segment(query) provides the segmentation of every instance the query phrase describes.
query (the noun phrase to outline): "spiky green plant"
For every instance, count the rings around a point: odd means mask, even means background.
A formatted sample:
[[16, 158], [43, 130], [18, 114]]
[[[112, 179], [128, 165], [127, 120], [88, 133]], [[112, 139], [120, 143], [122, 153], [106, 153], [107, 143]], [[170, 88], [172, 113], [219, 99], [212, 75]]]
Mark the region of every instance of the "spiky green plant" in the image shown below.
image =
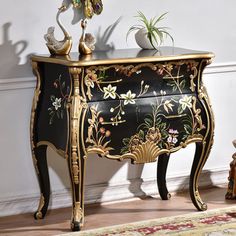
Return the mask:
[[170, 29], [167, 27], [161, 27], [157, 26], [158, 23], [163, 20], [166, 15], [169, 12], [166, 12], [158, 17], [154, 17], [149, 20], [146, 17], [141, 11], [138, 11], [138, 15], [136, 16], [138, 19], [142, 24], [135, 25], [131, 27], [130, 28], [127, 33], [126, 37], [126, 41], [131, 32], [146, 28], [145, 29], [147, 30], [147, 37], [149, 40], [153, 48], [156, 49], [156, 46], [163, 44], [165, 36], [166, 38], [168, 37], [170, 38], [173, 44], [174, 44], [174, 40], [170, 33], [166, 30]]

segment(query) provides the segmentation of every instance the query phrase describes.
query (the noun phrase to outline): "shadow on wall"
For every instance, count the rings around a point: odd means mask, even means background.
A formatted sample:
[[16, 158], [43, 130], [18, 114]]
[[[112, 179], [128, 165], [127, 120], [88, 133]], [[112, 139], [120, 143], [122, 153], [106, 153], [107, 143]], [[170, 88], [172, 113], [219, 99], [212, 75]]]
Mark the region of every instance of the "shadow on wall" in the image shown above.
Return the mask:
[[95, 46], [96, 50], [101, 51], [103, 51], [114, 50], [115, 48], [114, 44], [111, 41], [110, 45], [108, 42], [112, 34], [117, 26], [121, 20], [121, 17], [119, 17], [114, 23], [107, 27], [103, 34], [101, 36], [101, 26], [99, 26], [98, 31], [95, 36], [96, 38], [96, 42]]
[[10, 38], [10, 30], [11, 24], [12, 23], [8, 22], [2, 25], [2, 32], [3, 38], [2, 43], [0, 46], [0, 79], [3, 78], [10, 78], [27, 77], [32, 76], [32, 74], [29, 59], [30, 55], [27, 56], [27, 60], [25, 64], [20, 64], [21, 57], [20, 56], [26, 49], [28, 45], [27, 41], [23, 40], [21, 40], [15, 43], [14, 44]]

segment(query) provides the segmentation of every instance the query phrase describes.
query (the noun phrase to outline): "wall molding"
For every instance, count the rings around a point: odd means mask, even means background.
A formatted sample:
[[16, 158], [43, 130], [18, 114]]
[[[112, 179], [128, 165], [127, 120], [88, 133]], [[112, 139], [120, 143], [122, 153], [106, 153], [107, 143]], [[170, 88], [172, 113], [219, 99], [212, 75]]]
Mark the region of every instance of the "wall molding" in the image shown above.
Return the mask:
[[[25, 77], [21, 78], [11, 78], [3, 79], [5, 78], [0, 78], [0, 91], [14, 90], [21, 89], [34, 89], [36, 84], [36, 78], [34, 77]], [[236, 62], [232, 62], [232, 63], [214, 63], [210, 65], [204, 70], [204, 74], [208, 74], [227, 73], [231, 73], [236, 72]]]
[[21, 89], [34, 89], [36, 85], [36, 78], [32, 77], [23, 77], [21, 78], [8, 78], [6, 79], [0, 78], [0, 91], [16, 90]]
[[[85, 187], [85, 204], [98, 203], [104, 203], [125, 200], [132, 199], [140, 196], [147, 195], [153, 195], [159, 197], [157, 186], [155, 178], [149, 179], [142, 179], [139, 178], [128, 181], [124, 181], [117, 183], [108, 183], [89, 185]], [[39, 194], [35, 193], [35, 194], [23, 196], [19, 196], [12, 198], [4, 199], [0, 199], [0, 216], [14, 215], [19, 214], [32, 212], [36, 210], [37, 208], [39, 198]], [[215, 186], [219, 186], [226, 185], [229, 171], [229, 167], [223, 167], [221, 168], [204, 170], [200, 177], [200, 187]], [[189, 173], [176, 173], [178, 174], [168, 176], [167, 181], [168, 190], [172, 193], [179, 192], [188, 189]], [[71, 207], [71, 197], [69, 189], [65, 189], [57, 192], [52, 192], [51, 199], [49, 206], [50, 209], [54, 209], [66, 207]]]
[[236, 72], [236, 62], [233, 62], [229, 63], [215, 63], [211, 64], [204, 70], [203, 74], [209, 74], [226, 73], [231, 73]]

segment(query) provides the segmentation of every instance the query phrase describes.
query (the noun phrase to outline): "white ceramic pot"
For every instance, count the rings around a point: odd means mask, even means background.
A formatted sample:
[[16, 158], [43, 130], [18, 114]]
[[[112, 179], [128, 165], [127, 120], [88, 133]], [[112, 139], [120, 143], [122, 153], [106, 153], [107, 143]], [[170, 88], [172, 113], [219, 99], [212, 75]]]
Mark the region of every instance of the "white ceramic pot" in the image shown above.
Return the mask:
[[138, 30], [135, 35], [135, 38], [136, 42], [140, 48], [141, 47], [143, 49], [154, 49], [149, 40], [147, 36], [147, 31], [144, 27], [143, 29]]

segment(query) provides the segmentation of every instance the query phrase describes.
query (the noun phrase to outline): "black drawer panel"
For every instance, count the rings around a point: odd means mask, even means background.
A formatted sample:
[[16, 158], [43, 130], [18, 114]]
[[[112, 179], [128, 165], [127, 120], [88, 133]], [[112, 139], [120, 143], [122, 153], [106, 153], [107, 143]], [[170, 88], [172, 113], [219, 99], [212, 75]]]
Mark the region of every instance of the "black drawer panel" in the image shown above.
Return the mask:
[[201, 104], [198, 103], [195, 97], [190, 94], [186, 95], [167, 96], [157, 97], [152, 97], [140, 99], [135, 99], [130, 103], [124, 106], [124, 101], [109, 101], [89, 103], [89, 107], [86, 119], [89, 124], [83, 129], [88, 131], [87, 134], [85, 146], [89, 149], [91, 147], [99, 147], [115, 155], [124, 154], [135, 149], [136, 146], [149, 140], [155, 143], [161, 148], [173, 149], [185, 141], [188, 137], [205, 132], [206, 115], [203, 111]]
[[93, 101], [109, 100], [118, 99], [122, 99], [129, 91], [137, 97], [151, 97], [155, 95], [172, 94], [172, 95], [177, 94], [194, 93], [195, 91], [194, 83], [198, 73], [198, 62], [191, 60], [154, 64], [150, 63], [146, 63], [135, 65], [116, 65], [96, 66], [85, 68], [85, 74], [83, 83], [85, 92], [88, 97], [88, 100]]

